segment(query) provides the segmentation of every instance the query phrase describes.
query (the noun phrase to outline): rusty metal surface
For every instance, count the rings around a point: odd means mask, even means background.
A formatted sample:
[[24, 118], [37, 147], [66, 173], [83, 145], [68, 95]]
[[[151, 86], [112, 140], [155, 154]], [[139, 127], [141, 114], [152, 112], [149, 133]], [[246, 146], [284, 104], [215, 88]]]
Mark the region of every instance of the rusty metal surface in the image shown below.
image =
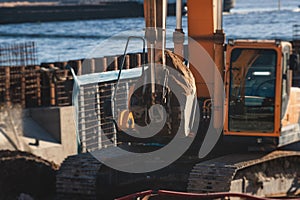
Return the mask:
[[[36, 47], [34, 43], [14, 44], [8, 44], [0, 44], [0, 104], [4, 105], [21, 104], [22, 106], [27, 108], [43, 106], [68, 106], [72, 105], [73, 78], [70, 72], [69, 67], [73, 68], [77, 75], [99, 73], [118, 69], [122, 60], [122, 56], [108, 56], [100, 58], [87, 59], [83, 60], [73, 60], [66, 62], [43, 63], [37, 65]], [[124, 69], [128, 69], [140, 67], [143, 62], [144, 56], [140, 53], [134, 53], [126, 56]]]
[[38, 60], [36, 55], [37, 53], [36, 46], [34, 42], [27, 42], [23, 43], [0, 43], [0, 82], [1, 80], [0, 89], [0, 93], [2, 97], [0, 100], [0, 104], [4, 102], [9, 106], [13, 104], [21, 104], [23, 107], [30, 106], [33, 104], [40, 105], [40, 89], [39, 91], [40, 83], [39, 76], [37, 72], [39, 68], [37, 65]]
[[0, 67], [0, 92], [1, 96], [0, 100], [0, 104], [5, 104], [9, 105], [14, 104], [20, 104], [24, 107], [35, 107], [41, 105], [41, 90], [40, 79], [39, 66], [30, 66], [24, 67]]

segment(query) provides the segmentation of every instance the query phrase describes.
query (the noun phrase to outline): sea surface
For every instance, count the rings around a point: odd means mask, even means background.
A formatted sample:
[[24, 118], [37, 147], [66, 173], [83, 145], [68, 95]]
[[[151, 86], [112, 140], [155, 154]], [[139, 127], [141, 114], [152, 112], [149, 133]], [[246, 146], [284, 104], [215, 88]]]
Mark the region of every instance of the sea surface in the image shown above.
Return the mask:
[[[143, 36], [145, 23], [143, 18], [129, 18], [127, 19], [112, 19], [64, 22], [27, 23], [19, 24], [0, 25], [0, 43], [6, 42], [13, 43], [32, 41], [36, 42], [38, 50], [38, 62], [49, 62], [64, 61], [91, 57], [120, 54], [124, 52], [127, 37], [131, 35], [139, 36]], [[294, 24], [300, 24], [300, 0], [236, 0], [236, 7], [229, 13], [224, 13], [223, 20], [223, 27], [227, 38], [274, 39], [293, 40], [293, 30], [292, 28]], [[167, 46], [172, 48], [172, 35], [176, 22], [175, 17], [168, 17], [167, 22]], [[142, 49], [142, 43], [139, 41], [134, 41], [129, 47], [129, 51], [138, 51]], [[187, 33], [187, 17], [183, 17], [184, 32]]]

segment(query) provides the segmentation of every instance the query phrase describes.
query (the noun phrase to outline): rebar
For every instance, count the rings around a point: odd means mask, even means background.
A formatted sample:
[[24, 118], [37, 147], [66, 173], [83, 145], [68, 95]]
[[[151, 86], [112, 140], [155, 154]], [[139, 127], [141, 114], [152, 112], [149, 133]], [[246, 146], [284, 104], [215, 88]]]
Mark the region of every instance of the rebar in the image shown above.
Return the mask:
[[38, 63], [36, 46], [34, 42], [26, 42], [22, 43], [0, 43], [0, 66], [9, 66], [17, 67], [33, 65], [37, 65]]
[[300, 24], [294, 24], [293, 27], [293, 39], [296, 40], [296, 39], [299, 40], [300, 38]]

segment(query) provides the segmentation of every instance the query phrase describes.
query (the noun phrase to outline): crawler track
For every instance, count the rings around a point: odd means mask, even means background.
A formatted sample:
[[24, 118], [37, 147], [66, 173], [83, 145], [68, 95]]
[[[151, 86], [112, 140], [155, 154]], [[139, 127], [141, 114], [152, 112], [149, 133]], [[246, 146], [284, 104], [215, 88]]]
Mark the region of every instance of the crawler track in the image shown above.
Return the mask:
[[77, 155], [68, 157], [64, 162], [59, 171], [57, 175], [56, 187], [57, 193], [59, 199], [86, 199], [84, 200], [91, 199], [96, 199], [97, 194], [96, 193], [96, 184], [98, 175], [101, 165], [101, 163], [88, 153], [87, 153]]
[[22, 193], [24, 193], [34, 197], [40, 199], [54, 195], [55, 191], [55, 172], [58, 167], [55, 164], [45, 160], [32, 154], [26, 152], [2, 150], [0, 153], [0, 186], [1, 190], [0, 199], [15, 199]]
[[142, 190], [146, 189], [143, 186], [146, 179], [143, 175], [138, 175], [122, 172], [117, 171], [106, 166], [96, 159], [89, 153], [80, 154], [68, 157], [62, 164], [57, 174], [56, 179], [56, 187], [57, 195], [58, 199], [65, 200], [85, 200], [106, 199], [110, 200], [115, 198], [114, 197], [120, 196], [134, 192], [140, 188]]
[[188, 191], [191, 192], [201, 193], [214, 192], [238, 192], [249, 193], [262, 196], [270, 196], [281, 193], [296, 193], [293, 189], [293, 184], [298, 184], [300, 172], [299, 166], [300, 162], [300, 152], [286, 151], [275, 151], [269, 154], [239, 154], [229, 155], [204, 162], [199, 163], [195, 165], [189, 176]]

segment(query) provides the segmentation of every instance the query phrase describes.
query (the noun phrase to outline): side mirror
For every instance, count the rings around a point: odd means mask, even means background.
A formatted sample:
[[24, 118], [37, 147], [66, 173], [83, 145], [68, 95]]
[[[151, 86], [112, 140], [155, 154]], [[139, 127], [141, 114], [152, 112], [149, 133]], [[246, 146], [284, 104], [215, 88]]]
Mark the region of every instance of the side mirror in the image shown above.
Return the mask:
[[290, 54], [289, 65], [291, 70], [296, 71], [300, 71], [300, 59], [299, 54], [292, 54], [291, 56]]

